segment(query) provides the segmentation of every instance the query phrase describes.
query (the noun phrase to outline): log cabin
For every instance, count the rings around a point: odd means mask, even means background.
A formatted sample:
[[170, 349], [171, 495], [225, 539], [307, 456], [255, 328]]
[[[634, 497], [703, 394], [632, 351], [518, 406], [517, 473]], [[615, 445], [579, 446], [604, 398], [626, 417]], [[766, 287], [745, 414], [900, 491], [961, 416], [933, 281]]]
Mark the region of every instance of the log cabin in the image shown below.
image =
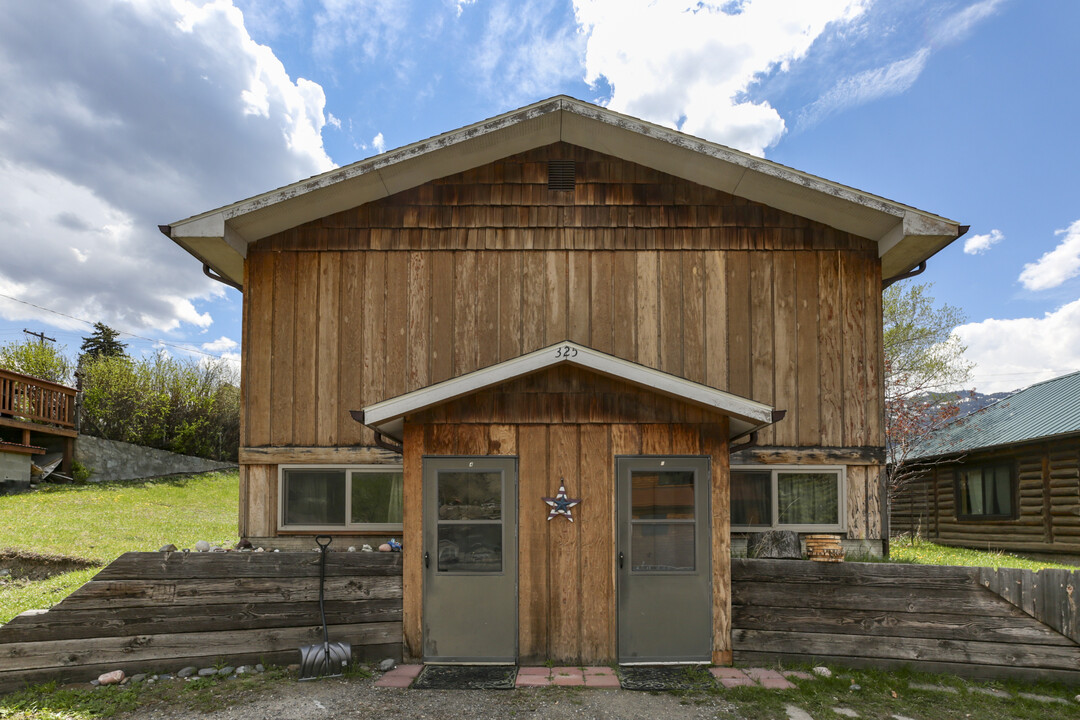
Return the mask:
[[399, 538], [403, 544], [405, 655], [429, 662], [731, 662], [730, 565], [733, 538], [756, 528], [835, 532], [862, 548], [880, 548], [884, 464], [881, 284], [914, 269], [967, 230], [951, 220], [562, 95], [160, 228], [202, 263], [205, 273], [243, 291], [242, 446], [240, 450], [240, 535], [264, 547], [310, 548], [314, 533], [333, 533], [340, 547]]
[[907, 461], [913, 471], [894, 494], [891, 510], [891, 532], [917, 535], [945, 545], [1019, 552], [1080, 555], [1080, 371], [1032, 385], [977, 412], [954, 421], [932, 434]]

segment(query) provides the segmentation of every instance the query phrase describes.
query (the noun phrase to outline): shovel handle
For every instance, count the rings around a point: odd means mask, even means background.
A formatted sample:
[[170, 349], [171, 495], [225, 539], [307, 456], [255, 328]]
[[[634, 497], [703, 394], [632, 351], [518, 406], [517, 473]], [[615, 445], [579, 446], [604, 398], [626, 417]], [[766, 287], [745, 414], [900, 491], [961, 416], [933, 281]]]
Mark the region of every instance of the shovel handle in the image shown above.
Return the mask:
[[319, 535], [314, 539], [320, 550], [324, 550], [332, 543], [332, 537], [328, 535]]

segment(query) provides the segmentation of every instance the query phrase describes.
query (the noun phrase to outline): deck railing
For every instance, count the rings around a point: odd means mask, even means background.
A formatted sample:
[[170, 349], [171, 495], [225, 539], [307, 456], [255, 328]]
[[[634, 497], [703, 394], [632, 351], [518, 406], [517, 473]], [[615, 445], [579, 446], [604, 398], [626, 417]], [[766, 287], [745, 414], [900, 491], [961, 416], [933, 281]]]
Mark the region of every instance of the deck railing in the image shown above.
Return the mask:
[[0, 369], [0, 414], [35, 422], [46, 423], [66, 428], [74, 428], [76, 389], [23, 374]]

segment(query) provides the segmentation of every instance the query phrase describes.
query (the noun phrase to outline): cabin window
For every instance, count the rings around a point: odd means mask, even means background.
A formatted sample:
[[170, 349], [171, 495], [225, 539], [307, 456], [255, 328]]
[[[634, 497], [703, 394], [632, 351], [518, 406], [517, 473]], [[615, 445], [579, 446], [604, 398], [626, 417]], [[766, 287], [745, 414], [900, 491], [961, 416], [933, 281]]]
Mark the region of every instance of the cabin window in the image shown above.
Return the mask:
[[731, 469], [730, 496], [732, 530], [749, 531], [775, 528], [790, 530], [842, 530], [844, 513], [844, 468], [812, 467], [737, 467]]
[[1014, 518], [1014, 495], [1015, 489], [1014, 474], [1009, 464], [998, 464], [973, 467], [962, 467], [958, 473], [956, 490], [958, 519], [1008, 518]]
[[402, 528], [403, 498], [403, 473], [400, 466], [279, 466], [279, 487], [280, 529], [285, 530], [306, 530], [400, 532]]

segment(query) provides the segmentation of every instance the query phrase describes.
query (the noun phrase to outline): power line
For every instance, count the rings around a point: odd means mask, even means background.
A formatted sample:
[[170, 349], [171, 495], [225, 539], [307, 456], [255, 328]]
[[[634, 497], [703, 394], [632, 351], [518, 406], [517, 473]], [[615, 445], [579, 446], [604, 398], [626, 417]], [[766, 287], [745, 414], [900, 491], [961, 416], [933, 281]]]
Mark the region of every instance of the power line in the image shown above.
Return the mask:
[[[128, 331], [116, 328], [112, 328], [120, 333], [131, 337], [181, 350], [200, 354], [215, 358], [222, 359], [222, 356], [211, 353], [195, 347], [171, 343], [163, 340], [150, 338]], [[38, 309], [77, 321], [85, 323], [93, 328], [94, 322], [59, 311], [41, 306], [33, 303], [0, 293], [0, 297]]]

